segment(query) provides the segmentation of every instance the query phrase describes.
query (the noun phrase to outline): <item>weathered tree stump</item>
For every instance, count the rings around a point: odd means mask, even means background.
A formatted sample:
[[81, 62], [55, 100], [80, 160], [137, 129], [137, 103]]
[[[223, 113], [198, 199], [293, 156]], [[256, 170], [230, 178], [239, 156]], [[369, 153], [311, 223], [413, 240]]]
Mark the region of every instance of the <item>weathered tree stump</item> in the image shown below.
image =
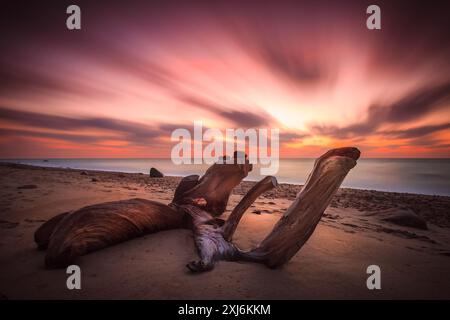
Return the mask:
[[201, 272], [213, 269], [216, 261], [223, 260], [242, 260], [263, 263], [270, 267], [279, 267], [291, 259], [310, 237], [329, 203], [350, 169], [355, 166], [361, 152], [355, 148], [340, 148], [329, 151], [316, 160], [313, 170], [300, 193], [270, 233], [256, 248], [245, 252], [236, 247], [232, 242], [232, 237], [243, 214], [261, 194], [277, 186], [275, 177], [268, 176], [260, 181], [244, 196], [226, 221], [218, 217], [225, 211], [231, 192], [248, 174], [253, 169], [247, 158], [242, 165], [237, 162], [238, 155], [234, 153], [234, 163], [215, 164], [210, 167], [201, 178], [196, 175], [187, 176], [181, 180], [169, 205], [143, 199], [133, 199], [101, 203], [58, 215], [43, 224], [35, 233], [35, 240], [40, 249], [47, 249], [45, 263], [48, 268], [64, 267], [74, 262], [78, 256], [133, 238], [162, 230], [181, 228], [192, 229], [200, 260], [187, 263], [188, 269], [193, 272]]

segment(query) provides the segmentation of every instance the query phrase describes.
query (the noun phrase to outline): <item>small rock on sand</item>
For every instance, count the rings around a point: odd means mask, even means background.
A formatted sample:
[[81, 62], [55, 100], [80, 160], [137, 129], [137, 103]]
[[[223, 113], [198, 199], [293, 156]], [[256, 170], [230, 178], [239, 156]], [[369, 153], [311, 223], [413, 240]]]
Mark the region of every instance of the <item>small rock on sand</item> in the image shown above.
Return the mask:
[[150, 177], [155, 178], [161, 178], [165, 176], [160, 172], [160, 171], [153, 167], [150, 170], [150, 174], [149, 172]]
[[428, 229], [426, 221], [411, 210], [409, 209], [404, 209], [392, 208], [385, 210], [376, 212], [374, 215], [380, 220], [389, 222], [397, 225], [409, 227], [424, 230]]

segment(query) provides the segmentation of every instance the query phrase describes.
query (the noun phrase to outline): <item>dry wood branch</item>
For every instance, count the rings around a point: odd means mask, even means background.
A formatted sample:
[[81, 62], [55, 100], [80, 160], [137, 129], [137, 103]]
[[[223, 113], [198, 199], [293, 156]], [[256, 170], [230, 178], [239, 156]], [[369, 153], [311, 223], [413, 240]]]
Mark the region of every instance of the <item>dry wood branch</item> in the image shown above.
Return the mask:
[[360, 154], [358, 149], [354, 148], [343, 148], [331, 150], [316, 160], [313, 170], [303, 188], [294, 201], [267, 237], [261, 243], [258, 247], [249, 252], [241, 252], [241, 259], [264, 263], [270, 267], [279, 267], [291, 259], [311, 236], [321, 218], [322, 215], [337, 190], [350, 169], [354, 167]]
[[197, 175], [192, 175], [182, 178], [182, 179], [176, 189], [174, 195], [172, 202], [174, 203], [178, 203], [182, 202], [183, 198], [188, 191], [192, 189], [198, 184], [199, 176]]
[[186, 205], [181, 207], [192, 219], [195, 245], [196, 245], [200, 259], [199, 261], [191, 261], [187, 266], [190, 271], [195, 272], [202, 272], [212, 270], [216, 261], [221, 260], [236, 260], [238, 256], [238, 251], [234, 245], [224, 239], [221, 227], [223, 220], [212, 217], [209, 213], [195, 206], [190, 205]]
[[238, 163], [239, 153], [235, 152], [231, 163], [216, 163], [210, 167], [192, 188], [179, 193], [172, 203], [179, 205], [188, 204], [192, 204], [195, 199], [204, 199], [206, 203], [203, 209], [215, 216], [221, 215], [225, 211], [231, 191], [248, 175], [248, 172], [252, 170], [252, 166], [245, 157], [243, 165]]
[[[252, 168], [245, 157], [243, 165], [238, 163], [238, 155], [236, 152], [230, 164], [215, 164], [208, 169], [201, 179], [194, 175], [183, 178], [176, 190], [171, 204], [167, 205], [143, 199], [133, 199], [102, 203], [86, 207], [67, 213], [56, 216], [42, 225], [35, 233], [35, 239], [40, 249], [48, 246], [45, 263], [47, 267], [64, 267], [73, 262], [79, 256], [136, 237], [157, 231], [191, 226], [197, 234], [208, 228], [200, 224], [186, 213], [181, 205], [189, 205], [201, 208], [211, 217], [211, 221], [215, 220], [212, 215], [218, 216], [225, 210], [229, 196], [233, 188], [244, 179]], [[218, 226], [222, 225], [223, 220], [216, 219], [215, 222]]]
[[243, 197], [236, 207], [233, 210], [228, 219], [223, 227], [223, 236], [227, 241], [231, 241], [233, 235], [244, 213], [259, 196], [265, 192], [272, 189], [278, 185], [276, 178], [271, 176], [267, 176], [261, 180], [249, 190], [247, 194]]
[[50, 241], [50, 237], [56, 227], [64, 217], [68, 215], [71, 212], [66, 212], [57, 215], [53, 217], [47, 221], [37, 229], [34, 235], [34, 239], [37, 245], [39, 250], [43, 250], [47, 249], [49, 241]]
[[[130, 199], [120, 201], [108, 202], [85, 207], [65, 215], [55, 227], [51, 235], [45, 261], [47, 267], [64, 267], [72, 263], [79, 256], [132, 238], [159, 231], [174, 228], [181, 228], [186, 223], [182, 213], [166, 205], [153, 201], [142, 199]], [[45, 223], [41, 228], [48, 227]]]

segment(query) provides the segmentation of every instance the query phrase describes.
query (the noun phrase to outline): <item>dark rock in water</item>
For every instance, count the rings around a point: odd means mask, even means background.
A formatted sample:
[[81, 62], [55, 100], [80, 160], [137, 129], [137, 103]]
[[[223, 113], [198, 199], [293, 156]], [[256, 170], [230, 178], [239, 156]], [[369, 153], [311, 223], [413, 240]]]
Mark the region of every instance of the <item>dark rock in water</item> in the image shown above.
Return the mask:
[[83, 171], [79, 174], [82, 175], [87, 175], [89, 174], [85, 171]]
[[165, 176], [160, 172], [160, 171], [153, 167], [150, 170], [150, 177], [155, 178], [161, 178]]
[[100, 181], [96, 178], [92, 178], [91, 181], [93, 182], [97, 182]]
[[424, 230], [428, 229], [426, 221], [422, 218], [409, 209], [402, 209], [392, 208], [394, 209], [389, 209], [377, 212], [375, 215], [380, 220], [389, 222], [397, 225], [409, 227]]
[[256, 209], [256, 210], [251, 211], [256, 214], [261, 215], [261, 210]]
[[34, 189], [38, 188], [37, 185], [24, 185], [17, 187], [17, 189]]
[[48, 160], [44, 159], [43, 162], [48, 162]]

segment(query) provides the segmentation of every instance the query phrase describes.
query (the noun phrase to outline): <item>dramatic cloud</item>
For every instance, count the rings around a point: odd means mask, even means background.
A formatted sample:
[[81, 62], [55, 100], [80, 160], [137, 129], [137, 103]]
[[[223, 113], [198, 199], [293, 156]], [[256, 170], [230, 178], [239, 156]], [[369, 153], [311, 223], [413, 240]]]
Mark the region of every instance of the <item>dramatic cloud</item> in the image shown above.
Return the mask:
[[426, 87], [414, 92], [393, 104], [387, 107], [372, 107], [369, 111], [369, 115], [372, 119], [371, 120], [375, 121], [377, 116], [382, 118], [387, 122], [396, 123], [414, 120], [437, 109], [447, 107], [450, 102], [450, 82], [449, 82], [432, 87]]
[[30, 68], [26, 68], [0, 63], [0, 94], [5, 96], [10, 95], [23, 94], [30, 95], [34, 94], [49, 95], [55, 95], [68, 94], [80, 96], [95, 97], [103, 98], [109, 96], [114, 95], [114, 91], [104, 90], [92, 84], [88, 84], [75, 80], [71, 80], [70, 77], [63, 77], [49, 73], [38, 72]]
[[450, 129], [450, 123], [445, 123], [447, 124], [431, 125], [416, 127], [412, 128], [403, 130], [385, 131], [382, 132], [383, 135], [392, 136], [399, 138], [414, 138], [428, 135], [437, 132], [448, 129]]
[[275, 120], [263, 110], [258, 108], [241, 107], [240, 109], [253, 109], [253, 111], [243, 111], [232, 109], [226, 105], [213, 103], [197, 97], [185, 95], [182, 95], [178, 97], [180, 101], [185, 103], [208, 111], [216, 114], [224, 119], [229, 121], [238, 127], [267, 127], [275, 124]]
[[397, 156], [399, 147], [404, 147], [401, 156], [450, 156], [450, 108], [450, 43], [446, 30], [450, 30], [450, 7], [449, 2], [377, 1], [382, 10], [382, 30], [366, 29], [367, 3], [351, 1], [265, 1], [256, 3], [249, 1], [213, 1], [189, 4], [172, 1], [76, 1], [82, 11], [82, 30], [70, 31], [65, 26], [67, 1], [6, 1], [0, 12], [0, 106], [9, 106], [0, 108], [0, 157], [29, 156], [59, 156], [146, 156], [169, 157], [171, 148], [170, 135], [175, 128], [192, 128], [193, 121], [199, 120], [220, 130], [227, 128], [280, 128], [281, 156], [315, 156], [328, 148], [349, 144], [356, 145], [365, 151], [364, 156]]
[[383, 31], [370, 35], [373, 43], [373, 49], [371, 53], [371, 64], [385, 66], [387, 71], [408, 72], [413, 75], [416, 71], [428, 66], [436, 76], [441, 76], [450, 73], [450, 60], [443, 58], [450, 55], [450, 43], [446, 30], [450, 30], [449, 10], [450, 6], [447, 1], [438, 1], [428, 4], [421, 1], [385, 1], [377, 3], [382, 9]]
[[[311, 128], [314, 133], [324, 135], [345, 138], [375, 133], [380, 126], [384, 124], [388, 124], [403, 123], [419, 119], [433, 111], [446, 108], [450, 102], [450, 82], [432, 87], [422, 88], [413, 92], [399, 100], [389, 105], [372, 105], [368, 110], [367, 117], [364, 121], [343, 127], [331, 126], [315, 125]], [[425, 127], [410, 131], [410, 134], [428, 134], [434, 131], [441, 130], [447, 128], [440, 125], [430, 125]]]
[[[57, 130], [70, 132], [82, 129], [98, 129], [115, 134], [120, 134], [119, 140], [125, 140], [132, 143], [148, 145], [154, 139], [166, 134], [162, 129], [154, 126], [147, 126], [140, 123], [119, 120], [108, 118], [80, 118], [60, 116], [56, 116], [40, 113], [15, 110], [0, 107], [0, 118], [4, 121], [19, 125], [35, 128]], [[79, 142], [84, 138], [86, 143], [89, 138], [85, 138], [79, 135], [51, 134], [42, 132], [38, 135], [56, 138], [59, 135], [61, 139], [76, 140]], [[98, 141], [98, 136], [90, 141]], [[26, 132], [20, 129], [21, 135]]]
[[96, 136], [86, 135], [72, 134], [56, 133], [46, 132], [35, 130], [26, 130], [4, 129], [0, 129], [0, 134], [4, 137], [15, 137], [38, 138], [47, 138], [51, 139], [71, 142], [83, 144], [95, 144], [100, 142], [112, 138], [107, 136]]
[[327, 80], [332, 80], [335, 72], [331, 67], [319, 61], [319, 57], [315, 56], [308, 58], [306, 53], [301, 50], [287, 47], [282, 43], [274, 43], [271, 40], [269, 43], [265, 42], [251, 48], [260, 59], [278, 76], [284, 77], [293, 83], [303, 87], [306, 85], [315, 85]]
[[281, 143], [293, 142], [297, 142], [309, 136], [309, 135], [304, 133], [286, 132], [281, 132], [279, 138]]

